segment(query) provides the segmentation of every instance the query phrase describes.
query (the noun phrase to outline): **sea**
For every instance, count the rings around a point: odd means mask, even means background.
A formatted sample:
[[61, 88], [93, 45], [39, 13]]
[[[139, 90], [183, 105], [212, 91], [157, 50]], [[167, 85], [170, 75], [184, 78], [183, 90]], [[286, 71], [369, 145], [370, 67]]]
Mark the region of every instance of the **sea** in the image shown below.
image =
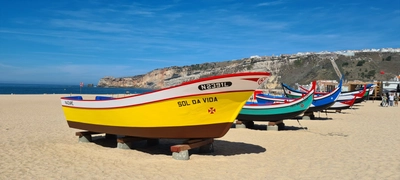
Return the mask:
[[110, 95], [115, 94], [138, 94], [146, 92], [152, 91], [152, 89], [128, 88], [124, 88], [102, 87], [88, 87], [86, 86], [80, 87], [80, 85], [61, 85], [39, 84], [18, 84], [4, 83], [0, 83], [0, 94], [106, 94]]

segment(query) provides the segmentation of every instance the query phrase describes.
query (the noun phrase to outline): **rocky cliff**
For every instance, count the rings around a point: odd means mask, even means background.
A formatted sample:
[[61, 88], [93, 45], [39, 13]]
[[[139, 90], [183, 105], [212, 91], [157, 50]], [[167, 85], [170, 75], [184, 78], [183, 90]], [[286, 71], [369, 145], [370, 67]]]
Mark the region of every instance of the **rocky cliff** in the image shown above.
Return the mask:
[[[264, 88], [277, 88], [282, 81], [290, 85], [295, 83], [306, 84], [315, 79], [338, 79], [329, 58], [334, 58], [338, 67], [347, 80], [360, 80], [369, 81], [373, 79], [383, 79], [400, 74], [400, 52], [358, 52], [351, 55], [345, 55], [333, 53], [314, 54], [316, 53], [274, 56], [273, 57], [267, 56], [246, 58], [239, 60], [199, 64], [177, 67], [179, 66], [168, 67], [160, 69], [156, 69], [146, 74], [129, 77], [105, 77], [100, 80], [97, 87], [128, 87], [157, 89], [177, 85], [183, 82], [209, 76], [249, 71], [266, 71], [272, 74]], [[385, 71], [385, 75], [380, 75], [379, 71]]]

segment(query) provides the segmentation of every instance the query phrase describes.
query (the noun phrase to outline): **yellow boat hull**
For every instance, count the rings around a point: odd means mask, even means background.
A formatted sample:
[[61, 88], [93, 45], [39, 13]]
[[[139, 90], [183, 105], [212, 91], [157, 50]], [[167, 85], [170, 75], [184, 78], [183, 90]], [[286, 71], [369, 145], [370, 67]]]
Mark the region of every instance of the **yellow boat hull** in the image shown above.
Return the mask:
[[[247, 99], [252, 95], [253, 91], [247, 91], [243, 92], [233, 92], [180, 98], [136, 106], [104, 109], [92, 109], [68, 107], [64, 106], [63, 111], [70, 127], [81, 129], [88, 129], [99, 132], [106, 132], [112, 134], [118, 134], [156, 138], [170, 138], [179, 137], [186, 138], [186, 134], [192, 138], [198, 138], [221, 137], [226, 134], [245, 102], [243, 99]], [[112, 119], [118, 119], [118, 121], [112, 121]], [[195, 134], [197, 128], [199, 132]], [[170, 137], [166, 137], [169, 133]]]

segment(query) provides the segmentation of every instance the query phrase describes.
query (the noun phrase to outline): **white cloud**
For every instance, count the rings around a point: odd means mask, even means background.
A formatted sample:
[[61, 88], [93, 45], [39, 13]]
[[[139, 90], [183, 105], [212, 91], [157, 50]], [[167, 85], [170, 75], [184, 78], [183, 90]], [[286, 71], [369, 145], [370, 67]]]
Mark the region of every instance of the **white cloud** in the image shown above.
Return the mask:
[[92, 58], [97, 57], [99, 56], [84, 54], [79, 54], [69, 53], [65, 53], [49, 52], [34, 52], [34, 53], [46, 55], [51, 55], [62, 56], [66, 56], [81, 57], [90, 57]]
[[162, 59], [143, 58], [130, 58], [127, 60], [132, 61], [137, 61], [152, 62], [157, 62], [172, 63], [179, 63], [183, 61], [172, 60]]
[[81, 20], [71, 19], [51, 19], [49, 23], [54, 26], [57, 27], [62, 28], [66, 28], [82, 30], [87, 30], [101, 32], [115, 32], [113, 33], [129, 32], [130, 30], [129, 25], [127, 24], [122, 24], [106, 22], [98, 22]]
[[9, 70], [14, 70], [18, 67], [13, 66], [8, 64], [0, 63], [0, 70], [1, 68], [3, 72], [4, 71], [8, 69]]
[[275, 1], [260, 3], [256, 5], [258, 6], [272, 6], [282, 4], [285, 2], [281, 0], [277, 0], [279, 1]]
[[369, 9], [375, 11], [381, 10], [381, 8], [374, 7], [370, 7]]

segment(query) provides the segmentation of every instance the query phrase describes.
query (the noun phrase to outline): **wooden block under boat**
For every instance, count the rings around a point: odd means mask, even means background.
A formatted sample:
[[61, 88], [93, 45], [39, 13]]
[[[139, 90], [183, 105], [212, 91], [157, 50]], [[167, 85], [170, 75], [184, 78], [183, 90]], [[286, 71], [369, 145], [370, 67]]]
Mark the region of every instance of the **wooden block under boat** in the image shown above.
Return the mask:
[[268, 122], [268, 126], [272, 126], [283, 123], [283, 120], [279, 120], [281, 121], [272, 122]]
[[102, 134], [102, 133], [87, 131], [83, 131], [79, 132], [76, 132], [75, 135], [80, 137], [85, 136], [91, 136], [93, 134]]
[[125, 137], [117, 138], [117, 142], [120, 143], [125, 143], [137, 141], [148, 140], [147, 138], [138, 137], [126, 136]]
[[237, 120], [236, 119], [235, 124], [243, 124], [243, 122], [239, 120]]
[[210, 138], [208, 139], [191, 139], [186, 141], [186, 144], [176, 145], [170, 147], [171, 152], [179, 152], [183, 151], [188, 150], [199, 147], [209, 144], [213, 143], [214, 139]]

